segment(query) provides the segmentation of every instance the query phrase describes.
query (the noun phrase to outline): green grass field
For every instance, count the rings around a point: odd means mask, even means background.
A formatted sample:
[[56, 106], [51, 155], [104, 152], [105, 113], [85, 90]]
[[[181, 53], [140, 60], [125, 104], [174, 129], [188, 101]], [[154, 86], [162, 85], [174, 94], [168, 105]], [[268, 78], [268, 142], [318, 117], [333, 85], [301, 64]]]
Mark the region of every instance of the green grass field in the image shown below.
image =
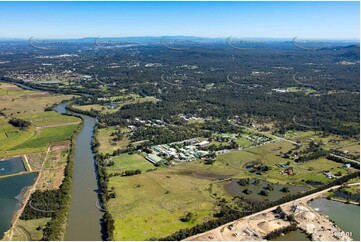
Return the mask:
[[102, 113], [113, 113], [118, 111], [122, 106], [139, 103], [148, 102], [155, 102], [159, 101], [159, 100], [153, 97], [137, 97], [135, 98], [130, 100], [126, 100], [118, 102], [115, 102], [119, 105], [117, 107], [113, 108], [108, 108], [107, 105], [93, 104], [91, 105], [75, 106], [74, 107], [84, 111], [89, 111], [93, 109], [94, 110], [99, 111]]
[[[101, 154], [111, 153], [115, 150], [125, 148], [129, 143], [129, 142], [126, 138], [122, 140], [118, 141], [112, 141], [111, 138], [111, 133], [115, 132], [118, 129], [114, 127], [108, 127], [106, 128], [98, 129], [97, 134], [97, 138], [100, 144], [99, 151]], [[120, 130], [124, 132], [128, 132], [130, 130], [128, 128], [124, 127], [120, 129]]]
[[[246, 150], [233, 152], [224, 154], [217, 157], [218, 161], [228, 165], [233, 168], [240, 171], [240, 177], [246, 177], [264, 179], [271, 182], [285, 184], [306, 185], [306, 180], [326, 183], [331, 181], [323, 173], [323, 171], [329, 171], [335, 174], [340, 171], [341, 171], [343, 175], [346, 175], [348, 171], [344, 168], [342, 164], [338, 163], [322, 158], [310, 161], [303, 164], [298, 164], [289, 159], [282, 158], [280, 153], [284, 153], [294, 147], [291, 143], [281, 141], [283, 142], [277, 142], [259, 147]], [[260, 161], [271, 168], [271, 170], [261, 175], [251, 173], [243, 166], [250, 161]], [[279, 164], [285, 164], [289, 161], [291, 166], [297, 174], [292, 176], [285, 175], [280, 173], [281, 168], [276, 165]], [[349, 168], [350, 173], [356, 169]]]
[[42, 126], [55, 125], [67, 123], [80, 122], [82, 120], [76, 117], [64, 115], [58, 113], [54, 111], [49, 111], [47, 112], [43, 112], [35, 114], [29, 115], [21, 115], [17, 117], [23, 119], [30, 121], [33, 125], [38, 126]]
[[[145, 240], [153, 238], [160, 238], [173, 233], [181, 229], [190, 227], [208, 220], [213, 219], [213, 214], [219, 209], [216, 205], [216, 201], [209, 194], [208, 190], [211, 182], [221, 174], [235, 174], [232, 170], [220, 163], [213, 167], [198, 163], [186, 163], [175, 167], [175, 169], [163, 168], [158, 168], [157, 170], [129, 177], [110, 177], [110, 187], [114, 187], [116, 192], [116, 199], [110, 199], [108, 204], [112, 215], [115, 220], [115, 230], [114, 232], [115, 240]], [[195, 220], [192, 222], [181, 222], [180, 218], [186, 215], [189, 211], [195, 214]]]
[[130, 155], [126, 153], [115, 157], [111, 157], [113, 158], [109, 159], [115, 163], [109, 170], [112, 171], [112, 169], [119, 169], [119, 171], [132, 170], [140, 169], [143, 172], [147, 171], [147, 170], [155, 168], [153, 164], [152, 164], [139, 154], [132, 154]]
[[253, 143], [245, 138], [246, 137], [240, 137], [235, 140], [238, 145], [243, 147], [252, 145]]
[[[38, 227], [43, 228], [45, 227], [46, 223], [50, 221], [50, 218], [40, 218], [42, 219], [26, 220], [28, 221], [22, 220], [18, 220], [18, 225], [22, 226], [23, 227], [30, 233], [32, 241], [33, 240], [41, 240], [43, 235], [43, 229], [37, 230]], [[26, 236], [22, 230], [17, 228], [13, 236], [13, 240], [24, 241], [28, 240], [27, 236]]]
[[307, 145], [312, 141], [325, 143], [324, 144], [324, 148], [328, 150], [330, 149], [347, 146], [350, 144], [360, 141], [357, 139], [341, 138], [343, 137], [336, 135], [329, 135], [325, 137], [324, 138], [321, 134], [314, 132], [316, 131], [304, 131], [306, 132], [298, 131], [288, 131], [286, 134], [285, 138], [295, 141], [300, 141], [302, 144]]
[[41, 129], [35, 137], [25, 142], [20, 145], [13, 147], [11, 150], [27, 148], [40, 148], [38, 147], [46, 148], [52, 143], [68, 140], [73, 134], [77, 128], [79, 124], [71, 124], [73, 125], [69, 125], [54, 127], [52, 127]]
[[295, 87], [291, 87], [286, 89], [291, 92], [302, 93], [305, 95], [308, 95], [316, 92], [315, 90], [308, 88], [301, 88]]

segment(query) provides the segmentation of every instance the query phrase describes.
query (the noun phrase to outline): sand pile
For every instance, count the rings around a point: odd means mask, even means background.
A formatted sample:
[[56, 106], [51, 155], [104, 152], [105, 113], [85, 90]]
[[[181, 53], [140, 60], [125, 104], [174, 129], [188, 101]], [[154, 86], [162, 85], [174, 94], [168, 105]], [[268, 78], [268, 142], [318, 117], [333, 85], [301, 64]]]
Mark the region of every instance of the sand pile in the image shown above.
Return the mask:
[[266, 233], [268, 233], [274, 230], [279, 228], [280, 226], [276, 224], [276, 223], [272, 221], [268, 222], [269, 221], [266, 221], [259, 223], [257, 226], [261, 229]]
[[299, 211], [299, 216], [303, 219], [310, 221], [313, 221], [315, 218], [316, 217], [314, 213], [310, 211], [307, 207], [303, 206], [298, 206], [297, 209], [298, 213]]
[[314, 232], [315, 228], [316, 228], [314, 224], [307, 224], [305, 225], [306, 233], [311, 234]]

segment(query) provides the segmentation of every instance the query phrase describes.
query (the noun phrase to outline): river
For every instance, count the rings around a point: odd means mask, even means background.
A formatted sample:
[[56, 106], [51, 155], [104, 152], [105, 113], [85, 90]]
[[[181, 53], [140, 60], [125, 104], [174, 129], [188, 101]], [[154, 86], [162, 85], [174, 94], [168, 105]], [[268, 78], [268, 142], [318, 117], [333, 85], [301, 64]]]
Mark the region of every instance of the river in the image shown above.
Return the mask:
[[[98, 188], [95, 164], [94, 159], [94, 155], [91, 149], [91, 140], [96, 122], [96, 119], [86, 115], [76, 114], [82, 117], [83, 121], [83, 126], [76, 139], [76, 145], [74, 165], [72, 187], [71, 206], [68, 221], [68, 225], [66, 233], [65, 240], [87, 240], [91, 241], [102, 240], [101, 225], [102, 212], [95, 206], [96, 202], [98, 199]], [[54, 110], [60, 113], [67, 113], [65, 108], [66, 104], [60, 104]]]
[[[82, 117], [83, 121], [83, 125], [79, 133], [76, 138], [76, 142], [72, 186], [71, 204], [65, 238], [65, 240], [72, 241], [97, 241], [102, 240], [102, 231], [101, 220], [103, 213], [96, 207], [96, 203], [99, 199], [98, 194], [98, 187], [95, 162], [94, 161], [94, 155], [91, 149], [91, 141], [96, 123], [96, 119], [86, 115], [75, 114]], [[73, 112], [69, 112], [65, 109], [66, 104], [62, 103], [55, 107], [55, 111], [64, 114]], [[24, 84], [12, 83], [22, 88], [35, 91], [42, 91], [42, 90], [30, 87]], [[19, 189], [11, 189], [11, 186], [6, 189], [13, 191], [6, 195], [14, 197], [14, 191], [17, 195], [20, 193]], [[16, 210], [18, 203], [13, 201], [11, 204], [12, 208], [9, 212], [14, 210], [11, 214]], [[3, 225], [5, 229], [11, 221], [11, 215]], [[0, 223], [0, 233], [3, 220], [1, 218]], [[20, 176], [15, 179], [20, 179], [26, 176]], [[29, 181], [21, 187], [29, 185]], [[85, 96], [92, 96], [85, 94], [81, 94]], [[5, 178], [4, 180], [0, 182], [5, 182]], [[0, 204], [2, 204], [1, 199], [0, 200]]]

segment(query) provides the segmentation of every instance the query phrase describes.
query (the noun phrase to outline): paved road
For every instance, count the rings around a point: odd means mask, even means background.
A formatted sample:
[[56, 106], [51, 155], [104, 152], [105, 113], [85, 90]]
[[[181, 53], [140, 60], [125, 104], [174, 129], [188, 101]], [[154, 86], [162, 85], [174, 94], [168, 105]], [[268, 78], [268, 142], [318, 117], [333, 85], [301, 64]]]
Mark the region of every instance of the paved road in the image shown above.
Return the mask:
[[234, 123], [229, 120], [228, 120], [232, 125], [246, 129], [254, 131], [262, 134], [268, 136], [270, 136], [276, 139], [277, 140], [282, 140], [293, 144], [298, 145], [298, 143], [294, 141], [286, 139], [282, 137], [277, 136], [266, 132], [256, 130], [246, 126], [240, 125]]
[[350, 162], [356, 163], [359, 164], [361, 163], [358, 161], [347, 158], [337, 155], [330, 153], [330, 155], [338, 158], [341, 158]]

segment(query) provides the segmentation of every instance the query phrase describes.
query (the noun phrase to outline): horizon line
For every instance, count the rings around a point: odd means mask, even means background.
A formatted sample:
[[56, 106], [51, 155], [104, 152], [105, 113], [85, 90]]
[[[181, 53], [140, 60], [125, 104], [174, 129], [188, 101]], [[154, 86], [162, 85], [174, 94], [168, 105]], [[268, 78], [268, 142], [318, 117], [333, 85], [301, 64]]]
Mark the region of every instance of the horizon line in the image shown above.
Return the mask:
[[39, 39], [46, 40], [44, 39], [51, 40], [77, 40], [90, 38], [95, 39], [118, 38], [153, 38], [176, 37], [198, 38], [211, 39], [228, 39], [226, 38], [240, 39], [244, 38], [249, 39], [263, 39], [286, 40], [292, 40], [296, 38], [300, 40], [326, 40], [349, 41], [360, 41], [360, 38], [348, 38], [332, 37], [328, 38], [312, 37], [308, 38], [299, 36], [285, 37], [258, 37], [244, 36], [240, 37], [232, 36], [226, 36], [212, 37], [206, 36], [184, 35], [141, 35], [137, 36], [133, 35], [127, 36], [95, 36], [73, 37], [46, 37], [36, 38], [36, 36], [24, 37], [1, 37], [0, 35], [0, 40], [22, 40]]

